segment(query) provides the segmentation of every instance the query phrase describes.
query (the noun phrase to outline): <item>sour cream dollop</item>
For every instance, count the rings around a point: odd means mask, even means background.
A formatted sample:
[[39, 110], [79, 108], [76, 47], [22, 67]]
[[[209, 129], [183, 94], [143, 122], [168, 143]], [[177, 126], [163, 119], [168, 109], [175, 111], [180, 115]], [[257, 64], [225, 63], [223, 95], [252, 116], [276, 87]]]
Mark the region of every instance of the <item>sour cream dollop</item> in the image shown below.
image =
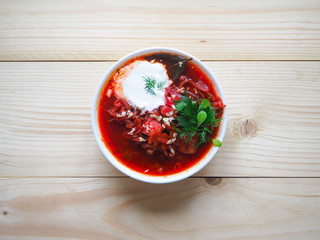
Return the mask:
[[[143, 60], [137, 60], [120, 69], [114, 77], [115, 84], [114, 88], [114, 92], [116, 96], [126, 99], [132, 106], [139, 108], [142, 112], [147, 111], [152, 111], [160, 106], [165, 104], [165, 93], [164, 88], [169, 85], [169, 79], [165, 65], [157, 62], [151, 62]], [[155, 81], [154, 87], [152, 89], [154, 94], [152, 94], [146, 90], [146, 79], [150, 79]], [[162, 89], [157, 87], [159, 83], [163, 84]]]

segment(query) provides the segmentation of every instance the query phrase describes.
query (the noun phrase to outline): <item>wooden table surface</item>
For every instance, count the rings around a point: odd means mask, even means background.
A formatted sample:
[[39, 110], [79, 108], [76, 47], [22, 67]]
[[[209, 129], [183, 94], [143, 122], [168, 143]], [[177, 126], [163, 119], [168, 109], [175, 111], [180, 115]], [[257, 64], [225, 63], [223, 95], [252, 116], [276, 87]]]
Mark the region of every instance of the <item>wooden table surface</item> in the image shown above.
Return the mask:
[[[0, 239], [194, 239], [247, 240], [320, 239], [320, 2], [316, 0], [269, 1], [237, 0], [214, 1], [151, 1], [143, 0], [91, 1], [67, 0], [45, 1], [33, 0], [17, 1], [1, 0], [0, 6]], [[172, 47], [188, 52], [204, 61], [220, 81], [226, 97], [229, 115], [227, 133], [222, 147], [208, 166], [194, 176], [180, 182], [162, 185], [147, 184], [126, 177], [113, 167], [101, 153], [93, 137], [90, 119], [91, 104], [95, 90], [104, 73], [118, 59], [135, 50], [154, 46]]]

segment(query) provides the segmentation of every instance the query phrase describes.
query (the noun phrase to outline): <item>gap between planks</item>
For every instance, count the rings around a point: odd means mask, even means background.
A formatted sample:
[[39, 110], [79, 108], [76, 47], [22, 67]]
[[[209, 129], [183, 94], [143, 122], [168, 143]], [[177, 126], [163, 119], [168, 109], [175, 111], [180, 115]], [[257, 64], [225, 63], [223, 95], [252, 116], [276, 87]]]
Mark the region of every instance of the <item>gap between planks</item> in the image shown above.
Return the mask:
[[[0, 60], [0, 63], [19, 63], [30, 62], [34, 63], [49, 62], [55, 63], [58, 62], [75, 62], [73, 63], [82, 62], [98, 62], [113, 63], [118, 61], [116, 60], [109, 59], [105, 60]], [[250, 59], [232, 60], [226, 60], [222, 59], [222, 60], [199, 59], [203, 62], [303, 62], [320, 62], [320, 60], [306, 60], [302, 59], [300, 60], [296, 59], [290, 60], [284, 60], [286, 59], [278, 60], [262, 59], [254, 60]], [[123, 57], [125, 56], [124, 54]]]
[[[71, 179], [108, 179], [106, 178], [115, 179], [134, 179], [127, 176], [1, 176], [0, 179], [60, 179], [64, 178]], [[186, 179], [193, 179], [214, 178], [220, 178], [229, 179], [227, 178], [234, 179], [266, 179], [320, 179], [320, 176], [303, 176], [299, 177], [291, 176], [192, 176]]]

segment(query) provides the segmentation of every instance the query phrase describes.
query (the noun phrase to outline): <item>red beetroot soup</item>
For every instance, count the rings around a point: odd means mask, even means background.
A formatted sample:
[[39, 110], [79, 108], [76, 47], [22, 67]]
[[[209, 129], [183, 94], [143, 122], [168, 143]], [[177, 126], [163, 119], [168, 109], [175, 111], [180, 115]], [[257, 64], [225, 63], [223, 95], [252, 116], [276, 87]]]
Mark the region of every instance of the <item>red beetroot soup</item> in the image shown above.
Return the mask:
[[[191, 61], [180, 56], [169, 54], [154, 54], [137, 58], [126, 63], [113, 74], [102, 90], [98, 107], [98, 122], [103, 142], [116, 159], [124, 165], [133, 170], [147, 175], [160, 176], [175, 174], [190, 168], [199, 162], [208, 152], [213, 145], [211, 139], [216, 138], [219, 131], [220, 121], [223, 115], [224, 104], [218, 95], [210, 79], [195, 65]], [[132, 70], [134, 64], [146, 61], [153, 63], [161, 63], [166, 69], [169, 81], [161, 87], [161, 82], [152, 81], [153, 79], [144, 79], [145, 83], [144, 89], [151, 95], [156, 91], [162, 91], [164, 96], [164, 104], [152, 110], [146, 110], [140, 109], [118, 92], [123, 83], [119, 82], [119, 76], [129, 74], [124, 71], [128, 69]], [[182, 127], [185, 119], [189, 122], [196, 121], [195, 128], [199, 125], [199, 115], [205, 115], [206, 119], [202, 124], [214, 122], [214, 124], [200, 125], [201, 131], [195, 131], [194, 135], [188, 131], [186, 136], [182, 133], [193, 126]], [[195, 116], [188, 119], [187, 111], [189, 105], [194, 107], [194, 111], [198, 111]], [[206, 127], [205, 142], [201, 142], [201, 132]], [[201, 108], [201, 102], [205, 103], [205, 107]], [[208, 109], [212, 109], [211, 114]], [[212, 120], [207, 118], [211, 116]]]

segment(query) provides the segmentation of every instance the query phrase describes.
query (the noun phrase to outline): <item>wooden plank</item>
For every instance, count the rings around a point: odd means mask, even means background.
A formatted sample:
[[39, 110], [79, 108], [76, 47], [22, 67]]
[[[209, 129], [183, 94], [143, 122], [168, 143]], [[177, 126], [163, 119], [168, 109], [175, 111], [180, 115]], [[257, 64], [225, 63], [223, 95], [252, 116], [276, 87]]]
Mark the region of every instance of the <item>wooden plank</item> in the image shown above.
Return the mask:
[[[246, 62], [208, 62], [207, 64], [219, 79], [225, 92], [229, 113], [228, 128], [224, 144], [215, 157], [197, 176], [320, 176], [320, 62]], [[97, 62], [67, 63], [0, 63], [0, 176], [117, 176], [121, 175], [101, 154], [92, 134], [90, 118], [91, 102], [98, 83], [106, 70], [112, 63]]]
[[301, 0], [285, 1], [271, 0], [262, 2], [253, 0], [241, 1], [234, 0], [220, 1], [184, 1], [182, 5], [180, 0], [164, 1], [149, 1], [145, 0], [131, 1], [124, 0], [112, 1], [97, 0], [93, 2], [74, 0], [59, 0], [54, 2], [34, 0], [17, 1], [1, 0], [0, 19], [0, 60], [4, 61], [31, 60], [116, 60], [132, 51], [143, 48], [157, 46], [174, 47], [191, 53], [201, 59], [214, 60], [320, 60], [320, 2], [315, 0]]
[[172, 184], [162, 185], [155, 185], [138, 182], [130, 179], [90, 179], [86, 178], [78, 179], [43, 179], [2, 179], [0, 183], [0, 233], [1, 239], [153, 239], [222, 239], [242, 240], [247, 239], [255, 240], [266, 239], [273, 240], [318, 239], [320, 232], [320, 179], [215, 179], [195, 178]]

